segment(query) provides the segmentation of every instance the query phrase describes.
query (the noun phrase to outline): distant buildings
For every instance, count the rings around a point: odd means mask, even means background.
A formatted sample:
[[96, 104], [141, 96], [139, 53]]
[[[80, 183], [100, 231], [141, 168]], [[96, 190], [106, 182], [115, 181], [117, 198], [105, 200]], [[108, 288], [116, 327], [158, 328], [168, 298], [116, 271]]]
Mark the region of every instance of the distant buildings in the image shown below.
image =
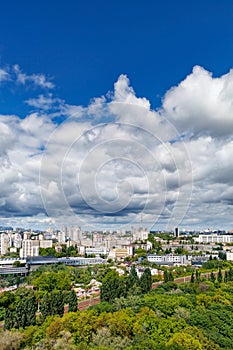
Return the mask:
[[[67, 248], [74, 245], [78, 255], [85, 256], [90, 259], [105, 257], [115, 260], [119, 260], [134, 256], [134, 250], [143, 250], [146, 252], [156, 252], [159, 254], [148, 254], [147, 259], [150, 263], [155, 263], [158, 265], [166, 265], [170, 266], [179, 265], [189, 265], [187, 264], [199, 265], [208, 260], [208, 253], [215, 257], [222, 248], [217, 246], [223, 244], [226, 251], [228, 260], [233, 260], [233, 253], [229, 252], [230, 248], [227, 244], [233, 243], [233, 235], [224, 231], [210, 231], [191, 235], [179, 234], [179, 228], [174, 228], [174, 238], [165, 241], [161, 238], [154, 236], [155, 245], [160, 249], [155, 249], [152, 243], [148, 240], [149, 230], [142, 228], [134, 228], [130, 231], [126, 231], [120, 230], [115, 232], [107, 231], [82, 231], [80, 227], [76, 226], [69, 227], [71, 228], [64, 227], [59, 231], [49, 227], [45, 232], [20, 229], [14, 230], [0, 231], [0, 256], [12, 253], [20, 254], [20, 258], [38, 257], [40, 252], [40, 248], [50, 248], [55, 247], [56, 252], [64, 252], [64, 245]], [[90, 263], [96, 263], [101, 260], [79, 260], [75, 264]]]

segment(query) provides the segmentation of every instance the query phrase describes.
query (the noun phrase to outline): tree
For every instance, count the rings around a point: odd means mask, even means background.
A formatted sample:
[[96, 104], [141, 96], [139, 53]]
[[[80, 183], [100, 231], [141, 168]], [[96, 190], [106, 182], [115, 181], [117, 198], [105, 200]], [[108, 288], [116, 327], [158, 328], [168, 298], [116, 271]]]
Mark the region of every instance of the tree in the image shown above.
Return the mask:
[[172, 271], [169, 271], [168, 277], [169, 279], [169, 281], [173, 282], [174, 281], [174, 277], [173, 276]]
[[26, 301], [27, 322], [26, 326], [35, 325], [36, 323], [36, 319], [37, 305], [37, 301], [35, 296], [33, 294], [33, 296], [28, 298]]
[[196, 270], [196, 281], [199, 282], [200, 280], [200, 274], [198, 270]]
[[37, 304], [36, 299], [34, 295], [30, 296], [29, 294], [29, 297], [23, 297], [25, 298], [19, 300], [17, 304], [14, 308], [13, 310], [7, 309], [5, 315], [5, 329], [18, 328], [22, 327], [23, 329], [27, 326], [34, 325], [36, 324], [36, 316]]
[[50, 297], [48, 293], [46, 293], [41, 302], [40, 309], [42, 316], [44, 319], [48, 316], [51, 315], [51, 304]]
[[223, 280], [223, 278], [221, 268], [219, 268], [217, 278], [217, 279], [220, 284]]
[[166, 269], [164, 272], [164, 282], [167, 283], [169, 281], [168, 272]]
[[215, 283], [216, 279], [215, 275], [212, 271], [211, 274], [210, 279], [212, 283]]
[[229, 281], [228, 272], [229, 271], [225, 271], [224, 276], [224, 281], [225, 283]]
[[68, 293], [67, 298], [67, 300], [66, 300], [69, 306], [69, 307], [68, 311], [71, 312], [76, 312], [78, 308], [77, 305], [77, 298], [76, 294], [74, 290], [72, 290]]
[[202, 350], [203, 348], [200, 342], [191, 335], [187, 333], [181, 332], [176, 332], [169, 341], [168, 344], [173, 346], [175, 345], [179, 346], [183, 349], [196, 350]]
[[164, 281], [165, 283], [174, 281], [174, 278], [172, 272], [170, 271], [165, 270], [164, 273]]
[[39, 248], [39, 255], [42, 256], [55, 256], [56, 254], [56, 252], [55, 247], [51, 247], [47, 248]]
[[17, 324], [18, 328], [22, 327], [23, 329], [27, 324], [27, 312], [25, 302], [24, 300], [21, 300], [18, 304], [16, 308], [16, 312]]
[[142, 275], [140, 279], [140, 285], [142, 293], [146, 293], [150, 291], [152, 286], [152, 279], [151, 272], [149, 268], [146, 268]]
[[121, 350], [128, 348], [128, 347], [131, 343], [130, 339], [127, 337], [123, 337], [123, 338], [119, 336], [115, 337], [112, 336], [110, 330], [107, 328], [100, 328], [102, 329], [98, 329], [96, 334], [93, 334], [93, 343], [95, 350], [97, 346], [102, 348], [100, 349], [114, 349]]
[[194, 276], [194, 272], [192, 272], [191, 278], [190, 282], [193, 283], [194, 283], [195, 280]]
[[8, 308], [10, 305], [11, 304], [14, 302], [15, 298], [15, 294], [11, 292], [7, 291], [1, 294], [0, 295], [0, 307]]
[[23, 339], [23, 335], [21, 332], [17, 331], [12, 332], [8, 331], [2, 331], [1, 333], [0, 342], [0, 346], [1, 350], [18, 350], [20, 347], [21, 340]]
[[228, 272], [228, 277], [229, 281], [233, 281], [233, 269], [231, 266]]
[[67, 291], [71, 289], [71, 278], [69, 274], [65, 271], [59, 270], [57, 271], [47, 271], [43, 272], [31, 282], [35, 288], [36, 287], [39, 290], [50, 292], [54, 290], [54, 289], [63, 291], [67, 289]]
[[47, 337], [55, 339], [58, 338], [58, 337], [60, 333], [63, 329], [63, 325], [61, 319], [61, 318], [56, 316], [52, 322], [50, 324], [46, 330], [46, 335]]
[[221, 251], [219, 251], [218, 255], [221, 260], [226, 260], [226, 253]]
[[115, 271], [112, 271], [107, 274], [103, 280], [100, 292], [100, 295], [101, 301], [113, 302], [115, 298], [120, 298], [122, 295], [123, 297], [126, 295], [126, 291], [125, 287], [124, 282], [118, 275]]
[[4, 323], [4, 329], [9, 330], [13, 328], [17, 328], [17, 320], [15, 311], [9, 310], [11, 309], [6, 309]]
[[131, 268], [130, 273], [126, 281], [126, 289], [127, 293], [128, 291], [136, 286], [139, 286], [139, 278], [136, 271], [135, 266], [134, 264]]
[[64, 293], [63, 293], [59, 291], [55, 291], [51, 293], [50, 304], [51, 302], [51, 315], [56, 315], [63, 316], [64, 312]]

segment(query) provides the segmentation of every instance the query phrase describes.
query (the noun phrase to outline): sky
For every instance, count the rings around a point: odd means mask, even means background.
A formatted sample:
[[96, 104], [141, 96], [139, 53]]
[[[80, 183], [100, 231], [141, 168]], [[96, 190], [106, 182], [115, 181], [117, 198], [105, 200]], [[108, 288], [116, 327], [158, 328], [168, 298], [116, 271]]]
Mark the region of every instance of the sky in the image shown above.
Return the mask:
[[26, 0], [22, 2], [8, 1], [1, 5], [0, 20], [0, 226], [43, 228], [53, 225], [58, 228], [73, 225], [92, 230], [103, 229], [118, 229], [141, 225], [150, 229], [172, 229], [176, 226], [186, 229], [233, 229], [233, 180], [232, 175], [233, 127], [233, 4], [231, 0], [177, 1], [84, 1], [46, 1], [34, 2]]

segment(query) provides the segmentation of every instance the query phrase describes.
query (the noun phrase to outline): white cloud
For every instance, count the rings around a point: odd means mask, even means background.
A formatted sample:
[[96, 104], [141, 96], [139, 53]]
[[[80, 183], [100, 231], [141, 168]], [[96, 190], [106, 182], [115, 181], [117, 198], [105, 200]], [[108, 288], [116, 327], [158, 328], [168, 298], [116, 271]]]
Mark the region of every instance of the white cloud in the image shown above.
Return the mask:
[[47, 79], [44, 74], [37, 74], [27, 75], [26, 73], [22, 72], [19, 66], [20, 65], [14, 65], [13, 68], [13, 70], [16, 75], [17, 82], [23, 85], [24, 85], [27, 83], [31, 83], [36, 86], [43, 88], [50, 89], [54, 88], [55, 86], [51, 81], [47, 80]]
[[4, 81], [6, 81], [10, 79], [9, 73], [4, 69], [0, 68], [0, 83]]
[[58, 98], [54, 98], [52, 94], [50, 92], [47, 96], [40, 94], [39, 96], [35, 98], [31, 98], [25, 101], [28, 105], [33, 107], [37, 109], [41, 109], [42, 110], [47, 111], [53, 108], [59, 108], [59, 110], [64, 103], [64, 101]]
[[[122, 74], [115, 84], [113, 93], [92, 100], [88, 107], [69, 105], [64, 101], [50, 94], [29, 98], [26, 103], [35, 108], [35, 112], [22, 117], [0, 115], [1, 136], [0, 141], [0, 182], [1, 186], [0, 201], [0, 212], [2, 217], [12, 216], [21, 218], [26, 214], [25, 222], [33, 222], [40, 219], [47, 224], [46, 213], [58, 223], [73, 222], [82, 226], [109, 225], [119, 224], [130, 225], [140, 221], [142, 213], [149, 226], [156, 222], [164, 227], [177, 224], [202, 226], [209, 225], [212, 218], [214, 224], [221, 223], [228, 227], [232, 224], [231, 214], [233, 199], [232, 163], [233, 141], [232, 95], [233, 77], [232, 71], [218, 78], [213, 78], [212, 74], [200, 67], [195, 67], [192, 73], [177, 86], [169, 90], [165, 95], [159, 112], [151, 110], [149, 101], [145, 97], [141, 98], [137, 97], [126, 76]], [[34, 75], [28, 76], [15, 67], [19, 83], [35, 82]], [[51, 117], [51, 110], [68, 117], [62, 125], [57, 125]]]
[[169, 120], [177, 126], [180, 132], [193, 133], [195, 137], [203, 134], [218, 137], [231, 136], [233, 131], [233, 105], [232, 101], [233, 93], [233, 71], [218, 78], [214, 78], [211, 73], [207, 71], [202, 67], [196, 66], [190, 75], [176, 87], [171, 88], [166, 94], [163, 100], [163, 104], [161, 114], [166, 116]]

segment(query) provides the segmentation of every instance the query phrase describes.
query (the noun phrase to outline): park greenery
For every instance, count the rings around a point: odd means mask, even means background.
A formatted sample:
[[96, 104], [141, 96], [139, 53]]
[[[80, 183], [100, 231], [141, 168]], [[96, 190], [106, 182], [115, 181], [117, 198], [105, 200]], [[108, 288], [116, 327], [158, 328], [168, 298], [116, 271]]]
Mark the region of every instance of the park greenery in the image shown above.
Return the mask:
[[[28, 287], [33, 286], [34, 288], [19, 287], [15, 292], [5, 292], [0, 295], [0, 319], [3, 327], [0, 333], [0, 350], [61, 350], [122, 350], [219, 350], [217, 349], [233, 350], [233, 270], [231, 266], [225, 266], [224, 261], [220, 267], [213, 259], [210, 263], [209, 277], [204, 277], [201, 269], [192, 271], [190, 282], [182, 283], [176, 283], [174, 277], [176, 272], [171, 269], [164, 269], [164, 281], [152, 290], [152, 276], [147, 266], [139, 278], [133, 264], [129, 272], [120, 277], [116, 271], [108, 266], [99, 266], [80, 269], [59, 265], [44, 267], [34, 271], [27, 279]], [[76, 295], [72, 287], [77, 283], [88, 285], [93, 277], [102, 282], [101, 291], [101, 302], [84, 311], [78, 311]]]

